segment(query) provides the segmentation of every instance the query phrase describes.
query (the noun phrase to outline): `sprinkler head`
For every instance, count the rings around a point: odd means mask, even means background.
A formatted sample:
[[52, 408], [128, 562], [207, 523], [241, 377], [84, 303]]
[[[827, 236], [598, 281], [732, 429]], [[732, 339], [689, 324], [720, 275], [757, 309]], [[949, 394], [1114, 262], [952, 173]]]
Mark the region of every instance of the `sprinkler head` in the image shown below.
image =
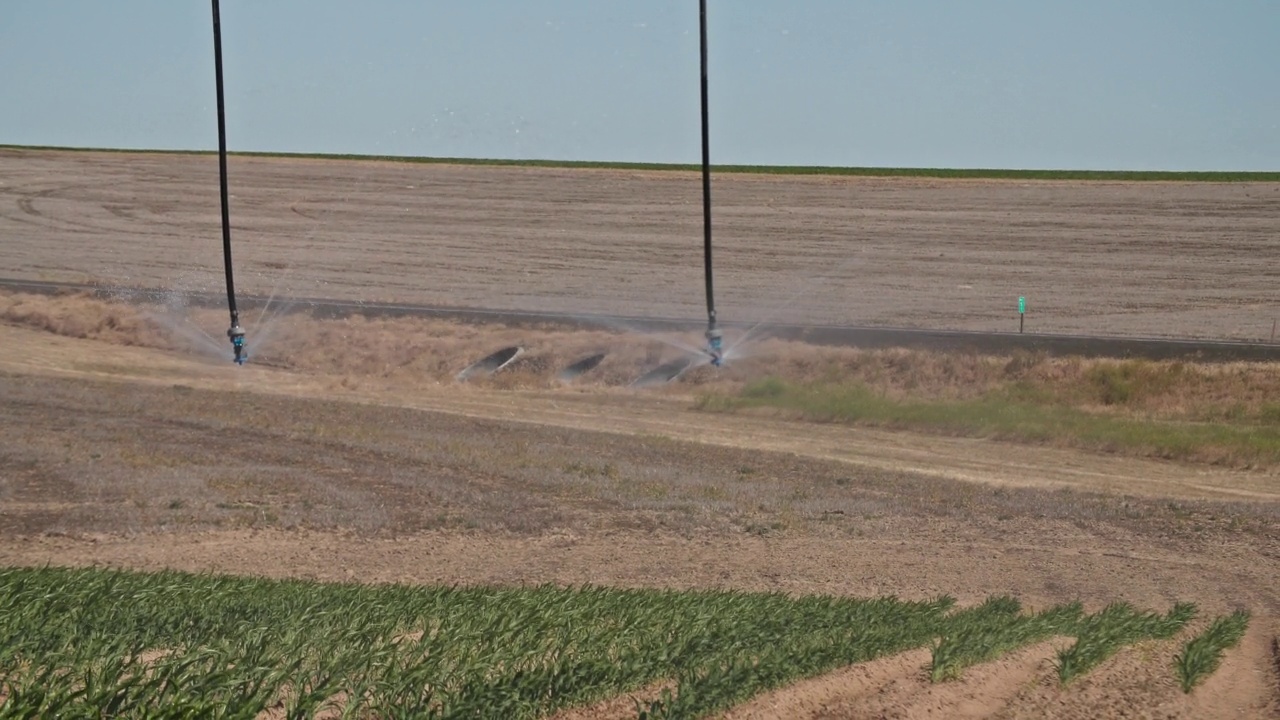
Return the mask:
[[719, 367], [723, 364], [724, 354], [722, 346], [723, 338], [721, 331], [714, 328], [709, 328], [705, 334], [708, 344], [708, 349], [707, 351], [711, 358], [711, 365]]
[[238, 324], [234, 324], [228, 329], [227, 334], [233, 347], [234, 355], [233, 361], [238, 365], [242, 365], [246, 362], [248, 357], [245, 342], [245, 331]]

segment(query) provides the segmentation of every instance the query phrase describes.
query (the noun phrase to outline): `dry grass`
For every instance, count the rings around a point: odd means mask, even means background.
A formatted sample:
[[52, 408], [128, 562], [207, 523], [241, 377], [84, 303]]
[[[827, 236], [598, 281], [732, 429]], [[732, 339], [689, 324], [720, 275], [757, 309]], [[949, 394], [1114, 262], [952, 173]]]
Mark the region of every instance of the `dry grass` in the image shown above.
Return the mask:
[[[863, 385], [888, 398], [898, 400], [967, 400], [1007, 390], [1025, 397], [1096, 412], [1186, 420], [1233, 420], [1251, 417], [1280, 422], [1280, 370], [1270, 363], [1210, 363], [1091, 359], [1019, 352], [1004, 356], [902, 349], [868, 350], [823, 347], [766, 338], [746, 343], [742, 358], [723, 371], [697, 368], [683, 376], [680, 384], [734, 392], [765, 376], [800, 384], [839, 383]], [[377, 378], [411, 382], [453, 382], [456, 374], [471, 362], [505, 346], [522, 346], [526, 353], [486, 383], [507, 389], [554, 386], [556, 372], [577, 359], [607, 350], [605, 362], [582, 379], [589, 385], [624, 386], [658, 363], [684, 354], [680, 347], [700, 347], [697, 335], [645, 334], [615, 328], [587, 331], [554, 326], [508, 327], [498, 324], [477, 325], [412, 317], [316, 319], [287, 304], [257, 323], [257, 312], [244, 313], [254, 360], [304, 371], [358, 379]], [[47, 296], [0, 292], [0, 320], [72, 337], [202, 354], [212, 342], [214, 352], [230, 357], [224, 337], [225, 311], [136, 305], [78, 294]]]
[[[155, 346], [161, 328], [147, 319], [137, 308], [124, 303], [101, 300], [81, 293], [52, 296], [0, 292], [0, 320], [11, 323], [43, 330], [68, 337], [99, 340], [126, 345]], [[174, 346], [166, 341], [161, 347], [170, 348]]]

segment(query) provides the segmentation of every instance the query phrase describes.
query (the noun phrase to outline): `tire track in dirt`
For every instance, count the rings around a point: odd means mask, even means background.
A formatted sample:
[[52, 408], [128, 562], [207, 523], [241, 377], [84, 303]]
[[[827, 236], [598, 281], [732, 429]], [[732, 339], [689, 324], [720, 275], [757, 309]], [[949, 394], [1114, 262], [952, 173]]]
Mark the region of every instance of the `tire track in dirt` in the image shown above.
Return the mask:
[[24, 190], [6, 188], [0, 195], [11, 197], [18, 211], [17, 215], [10, 211], [5, 211], [4, 206], [0, 206], [0, 220], [12, 221], [23, 225], [34, 226], [48, 225], [48, 221], [43, 219], [43, 214], [36, 206], [37, 199], [57, 190], [59, 188], [55, 187], [43, 190], [28, 189]]
[[29, 216], [43, 217], [43, 213], [36, 209], [34, 204], [35, 200], [35, 196], [27, 196], [17, 200], [17, 205], [20, 211]]
[[853, 717], [896, 718], [986, 718], [1007, 708], [1021, 690], [1051, 673], [1057, 649], [1068, 641], [1061, 639], [1042, 642], [1016, 650], [992, 661], [967, 668], [959, 679], [933, 684], [924, 676], [913, 678], [911, 683], [895, 688], [895, 692], [877, 697], [875, 703], [849, 715]]
[[16, 190], [10, 191], [15, 196], [15, 204], [22, 215], [14, 215], [7, 213], [0, 213], [0, 218], [42, 227], [55, 227], [59, 222], [75, 228], [81, 224], [61, 217], [52, 217], [38, 206], [38, 201], [55, 198], [62, 193], [81, 191], [92, 188], [92, 185], [81, 183], [71, 183], [54, 185], [43, 189], [22, 191]]
[[818, 678], [803, 681], [760, 697], [724, 715], [724, 720], [763, 720], [767, 718], [900, 718], [906, 720], [929, 718], [987, 718], [1006, 709], [1025, 688], [1038, 683], [1053, 674], [1053, 662], [1057, 649], [1068, 643], [1069, 639], [1054, 639], [1019, 649], [993, 661], [968, 668], [959, 679], [934, 684], [929, 679], [930, 650], [922, 649], [896, 657], [848, 667]]

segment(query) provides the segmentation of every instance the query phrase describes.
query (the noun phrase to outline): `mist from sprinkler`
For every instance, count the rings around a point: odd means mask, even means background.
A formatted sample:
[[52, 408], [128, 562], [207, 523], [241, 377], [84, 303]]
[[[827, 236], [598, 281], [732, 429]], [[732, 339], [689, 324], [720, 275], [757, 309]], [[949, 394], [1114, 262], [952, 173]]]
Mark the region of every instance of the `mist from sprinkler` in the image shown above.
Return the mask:
[[[631, 383], [632, 387], [641, 388], [650, 387], [674, 380], [692, 368], [705, 364], [720, 368], [734, 362], [745, 360], [751, 356], [747, 346], [740, 341], [725, 344], [726, 334], [722, 327], [707, 331], [703, 336], [706, 345], [699, 346], [674, 336], [673, 332], [644, 330], [636, 327], [622, 319], [582, 314], [569, 314], [577, 321], [585, 324], [602, 326], [614, 331], [641, 339], [655, 341], [679, 351], [680, 357], [670, 360], [664, 360]], [[729, 336], [732, 337], [733, 329], [729, 329]]]
[[[225, 347], [211, 334], [194, 322], [190, 315], [185, 292], [177, 288], [165, 290], [163, 296], [163, 310], [150, 309], [144, 305], [139, 311], [143, 317], [168, 331], [172, 336], [181, 340], [188, 348], [204, 358], [220, 362], [225, 359]], [[136, 294], [128, 291], [119, 294], [119, 299], [132, 303], [137, 302]]]
[[255, 342], [255, 357], [263, 358], [277, 337], [277, 331], [284, 325], [283, 321], [302, 303], [287, 296], [281, 297], [282, 284], [291, 276], [293, 269], [289, 269], [272, 283], [271, 291], [266, 302], [258, 313], [257, 318], [252, 325], [256, 329]]
[[692, 355], [707, 355], [706, 349], [672, 336], [671, 332], [649, 331], [632, 326], [622, 319], [573, 313], [566, 314], [577, 321], [586, 324], [602, 326], [620, 333], [659, 342], [679, 351]]
[[811, 280], [800, 283], [794, 292], [739, 335], [736, 328], [729, 328], [729, 338], [725, 334], [725, 329], [711, 322], [704, 336], [707, 344], [702, 348], [672, 337], [670, 333], [648, 331], [637, 328], [620, 319], [580, 314], [571, 315], [574, 319], [584, 323], [601, 325], [625, 333], [660, 342], [693, 357], [707, 358], [712, 366], [719, 368], [731, 363], [748, 359], [752, 356], [751, 347], [764, 338], [758, 336], [774, 321], [804, 298], [825, 287], [852, 265], [862, 259], [860, 251], [846, 256], [843, 260]]
[[745, 349], [758, 340], [755, 336], [761, 329], [766, 327], [799, 300], [813, 293], [834, 279], [842, 271], [859, 259], [859, 254], [847, 256], [843, 261], [814, 280], [809, 282], [801, 283], [795, 292], [774, 309], [748, 328], [744, 334], [726, 348], [724, 352], [725, 359], [746, 357]]
[[[259, 330], [257, 342], [259, 349], [262, 345], [266, 334], [269, 328], [265, 321], [273, 303], [277, 298], [280, 286], [280, 278], [273, 283], [271, 293], [259, 313], [255, 325]], [[273, 320], [272, 325], [276, 323], [283, 314], [279, 312]], [[287, 278], [291, 274], [292, 269], [286, 271], [283, 277]], [[286, 309], [289, 303], [285, 303]]]
[[167, 329], [175, 336], [185, 341], [189, 346], [200, 354], [211, 358], [221, 360], [225, 357], [223, 345], [207, 332], [186, 317], [178, 318], [168, 314], [144, 310], [143, 316]]
[[[162, 309], [151, 307], [136, 292], [124, 290], [112, 293], [117, 300], [139, 306], [141, 316], [165, 330], [185, 348], [204, 358], [224, 362], [227, 356], [225, 345], [210, 332], [197, 323], [192, 316], [187, 297], [192, 291], [183, 288], [184, 283], [180, 281], [162, 291]], [[232, 359], [235, 364], [245, 365], [249, 358], [246, 327], [257, 328], [254, 357], [262, 357], [286, 315], [298, 304], [290, 300], [280, 301], [274, 289], [272, 295], [257, 314], [255, 322], [244, 325], [237, 324], [230, 327], [226, 334], [232, 345]]]

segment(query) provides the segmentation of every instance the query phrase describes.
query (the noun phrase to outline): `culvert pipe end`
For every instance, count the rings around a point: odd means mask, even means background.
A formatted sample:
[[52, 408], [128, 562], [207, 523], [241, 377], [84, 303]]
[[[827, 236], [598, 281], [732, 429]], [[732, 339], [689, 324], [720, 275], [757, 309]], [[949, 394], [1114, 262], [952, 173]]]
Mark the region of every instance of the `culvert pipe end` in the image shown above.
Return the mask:
[[487, 376], [499, 371], [508, 365], [523, 353], [524, 349], [519, 346], [510, 346], [493, 353], [471, 364], [456, 375], [456, 381], [465, 381], [476, 376]]
[[677, 378], [696, 363], [693, 358], [682, 358], [662, 364], [630, 383], [632, 387], [641, 388], [654, 386], [667, 383]]
[[557, 376], [561, 382], [571, 382], [586, 373], [600, 365], [607, 355], [607, 353], [601, 352], [580, 359], [565, 367]]

